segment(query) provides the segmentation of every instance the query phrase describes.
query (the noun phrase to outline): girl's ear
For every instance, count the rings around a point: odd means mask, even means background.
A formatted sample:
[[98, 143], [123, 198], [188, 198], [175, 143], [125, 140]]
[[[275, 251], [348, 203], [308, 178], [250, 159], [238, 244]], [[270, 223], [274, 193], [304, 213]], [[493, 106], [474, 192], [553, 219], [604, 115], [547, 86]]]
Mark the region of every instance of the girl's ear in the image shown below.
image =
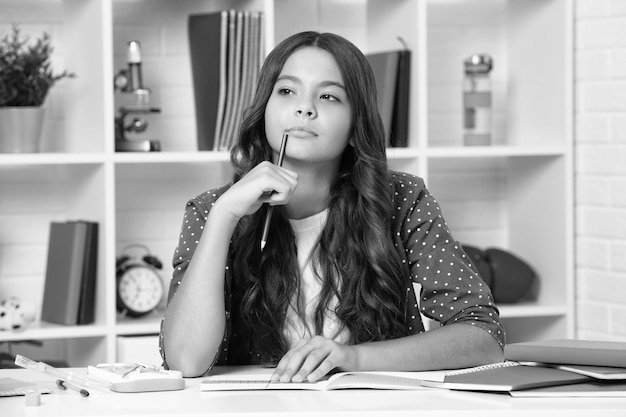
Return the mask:
[[350, 146], [354, 147], [355, 146], [355, 142], [354, 137], [351, 137], [349, 141]]

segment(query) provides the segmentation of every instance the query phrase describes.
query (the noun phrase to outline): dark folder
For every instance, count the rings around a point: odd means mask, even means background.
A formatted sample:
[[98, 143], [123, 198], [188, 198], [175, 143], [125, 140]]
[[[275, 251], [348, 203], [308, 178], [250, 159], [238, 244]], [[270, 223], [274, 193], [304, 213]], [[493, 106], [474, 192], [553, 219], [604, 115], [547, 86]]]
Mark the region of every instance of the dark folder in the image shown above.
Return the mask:
[[71, 325], [92, 323], [94, 319], [95, 287], [97, 254], [97, 223], [82, 221], [71, 221], [69, 222], [52, 222], [50, 228], [49, 243], [41, 320], [53, 323]]
[[98, 240], [98, 224], [94, 222], [86, 222], [87, 226], [87, 230], [85, 246], [85, 254], [83, 262], [83, 273], [81, 281], [81, 291], [79, 299], [77, 324], [92, 324], [95, 320], [95, 303], [96, 287]]
[[411, 54], [409, 50], [396, 50], [370, 54], [366, 56], [374, 74], [376, 82], [378, 105], [379, 112], [383, 121], [387, 145], [393, 147], [406, 147], [408, 143], [408, 130], [410, 83]]
[[227, 10], [221, 12], [189, 16], [188, 29], [191, 65], [194, 89], [198, 151], [214, 150], [216, 138], [219, 137], [226, 100], [227, 86], [226, 71], [227, 65], [226, 58], [227, 54], [228, 28], [229, 14]]

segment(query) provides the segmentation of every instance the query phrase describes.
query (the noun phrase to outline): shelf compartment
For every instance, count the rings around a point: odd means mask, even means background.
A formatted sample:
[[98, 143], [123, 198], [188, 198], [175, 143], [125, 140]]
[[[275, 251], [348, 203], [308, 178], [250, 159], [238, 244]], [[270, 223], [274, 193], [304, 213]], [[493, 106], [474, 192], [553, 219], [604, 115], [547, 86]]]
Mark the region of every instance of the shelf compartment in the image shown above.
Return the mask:
[[[2, 257], [0, 264], [0, 293], [5, 297], [16, 297], [25, 302], [32, 303], [39, 312], [42, 304], [45, 281], [50, 223], [54, 221], [79, 220], [95, 221], [99, 223], [98, 257], [96, 293], [101, 297], [104, 293], [105, 281], [100, 278], [105, 276], [106, 209], [105, 186], [105, 166], [98, 164], [47, 164], [0, 166], [0, 250]], [[104, 303], [96, 302], [96, 323], [101, 323], [104, 319]]]
[[428, 2], [428, 52], [425, 58], [428, 62], [428, 144], [463, 144], [463, 60], [474, 53], [487, 53], [492, 56], [494, 63], [490, 76], [492, 83], [492, 143], [499, 145], [509, 144], [562, 145], [570, 142], [572, 119], [571, 69], [572, 65], [571, 24], [571, 6], [567, 0], [525, 0], [491, 1], [461, 0], [457, 1], [432, 1]]

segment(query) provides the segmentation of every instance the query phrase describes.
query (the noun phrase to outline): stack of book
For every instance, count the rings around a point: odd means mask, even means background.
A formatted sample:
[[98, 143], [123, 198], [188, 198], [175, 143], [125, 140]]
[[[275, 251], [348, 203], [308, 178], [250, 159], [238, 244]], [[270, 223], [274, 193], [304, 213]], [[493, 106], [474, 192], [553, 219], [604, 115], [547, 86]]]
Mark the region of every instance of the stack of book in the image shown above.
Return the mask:
[[427, 387], [477, 391], [506, 392], [515, 397], [626, 397], [626, 343], [622, 342], [579, 340], [573, 339], [551, 340], [514, 343], [506, 346], [504, 352], [505, 362], [463, 370], [451, 371], [441, 380], [430, 380], [422, 381], [422, 385]]
[[263, 24], [263, 12], [249, 11], [228, 10], [212, 13], [189, 15], [188, 30], [195, 103], [198, 151], [220, 151], [229, 150], [233, 145], [239, 130], [243, 112], [251, 102], [256, 90], [258, 73], [264, 59]]
[[435, 388], [508, 394], [514, 397], [626, 397], [626, 343], [565, 339], [551, 341], [510, 344], [505, 347], [505, 361], [487, 365], [461, 369], [408, 372], [341, 372], [328, 375], [317, 382], [284, 382], [272, 381], [273, 368], [253, 366], [237, 366], [215, 367], [201, 382], [201, 391], [268, 390], [316, 390], [323, 391], [360, 388], [394, 390], [415, 390]]
[[41, 320], [48, 322], [67, 325], [88, 324], [93, 323], [95, 318], [95, 299], [97, 267], [98, 237], [98, 222], [80, 221], [51, 222]]

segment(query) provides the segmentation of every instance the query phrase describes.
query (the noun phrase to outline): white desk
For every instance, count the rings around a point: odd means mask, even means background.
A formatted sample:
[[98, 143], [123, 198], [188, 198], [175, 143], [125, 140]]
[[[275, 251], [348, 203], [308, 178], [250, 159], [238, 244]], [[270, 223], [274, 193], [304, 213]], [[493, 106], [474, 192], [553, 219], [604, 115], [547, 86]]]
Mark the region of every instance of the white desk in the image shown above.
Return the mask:
[[477, 415], [486, 410], [493, 411], [497, 417], [531, 417], [550, 416], [587, 417], [626, 416], [626, 398], [545, 398], [539, 399], [513, 398], [505, 394], [482, 393], [441, 390], [398, 391], [360, 390], [341, 390], [325, 392], [311, 391], [276, 391], [202, 392], [199, 388], [200, 378], [188, 379], [184, 390], [178, 391], [133, 394], [95, 391], [86, 398], [73, 391], [62, 391], [56, 388], [53, 379], [33, 371], [20, 369], [16, 370], [0, 370], [0, 378], [7, 377], [40, 383], [52, 389], [52, 393], [41, 395], [41, 406], [25, 407], [24, 396], [0, 398], [0, 417], [70, 417], [181, 416], [258, 417], [269, 416], [310, 417], [314, 416], [369, 417], [423, 416], [428, 417]]

